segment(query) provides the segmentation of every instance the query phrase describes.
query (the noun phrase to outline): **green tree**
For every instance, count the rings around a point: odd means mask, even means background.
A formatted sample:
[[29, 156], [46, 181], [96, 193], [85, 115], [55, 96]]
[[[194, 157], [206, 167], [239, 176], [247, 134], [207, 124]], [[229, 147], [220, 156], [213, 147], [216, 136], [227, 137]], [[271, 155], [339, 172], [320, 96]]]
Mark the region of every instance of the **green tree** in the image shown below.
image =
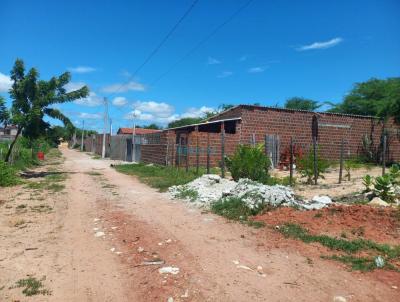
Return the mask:
[[10, 113], [5, 104], [5, 102], [4, 98], [0, 96], [0, 124], [2, 124], [5, 129], [10, 122]]
[[188, 117], [189, 118], [185, 118], [179, 119], [169, 123], [167, 127], [168, 128], [174, 128], [189, 125], [199, 123], [204, 119], [200, 117], [196, 118]]
[[13, 101], [11, 109], [12, 121], [17, 127], [17, 133], [15, 139], [11, 144], [6, 156], [6, 161], [8, 161], [15, 143], [21, 133], [31, 142], [44, 134], [51, 125], [43, 120], [45, 115], [60, 120], [66, 125], [73, 126], [69, 119], [57, 109], [51, 107], [52, 105], [69, 102], [77, 99], [86, 97], [89, 92], [88, 87], [85, 86], [75, 91], [67, 92], [65, 86], [71, 80], [71, 75], [67, 72], [57, 77], [52, 77], [49, 81], [40, 80], [38, 71], [33, 67], [26, 74], [23, 60], [17, 59], [11, 72], [11, 78], [13, 83], [10, 94]]
[[365, 82], [356, 83], [353, 88], [345, 97], [342, 103], [335, 105], [328, 111], [333, 112], [374, 116], [383, 118], [387, 118], [393, 116], [397, 122], [400, 122], [400, 77], [395, 78], [390, 78], [382, 80], [373, 78]]
[[141, 128], [147, 129], [151, 129], [158, 130], [162, 129], [161, 127], [154, 123], [151, 123], [151, 124], [144, 126]]
[[314, 111], [321, 107], [321, 106], [318, 102], [313, 100], [300, 97], [293, 97], [286, 100], [284, 107], [288, 109], [296, 109], [301, 110]]

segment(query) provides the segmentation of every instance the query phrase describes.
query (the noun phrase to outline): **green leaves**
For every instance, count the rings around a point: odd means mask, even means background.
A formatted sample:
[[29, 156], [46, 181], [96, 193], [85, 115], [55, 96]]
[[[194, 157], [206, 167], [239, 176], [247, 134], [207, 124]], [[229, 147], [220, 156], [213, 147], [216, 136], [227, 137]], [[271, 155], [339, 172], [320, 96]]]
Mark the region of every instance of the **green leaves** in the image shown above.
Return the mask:
[[263, 183], [267, 182], [269, 176], [268, 174], [268, 170], [270, 166], [270, 162], [269, 158], [265, 155], [264, 150], [264, 144], [260, 144], [254, 147], [246, 145], [239, 145], [236, 150], [233, 156], [226, 159], [226, 163], [227, 167], [231, 174], [233, 179], [236, 181], [242, 178], [248, 178], [255, 181], [263, 182]]
[[317, 110], [317, 109], [322, 106], [316, 101], [299, 97], [294, 97], [287, 100], [286, 100], [285, 104], [285, 108], [290, 109], [313, 111]]

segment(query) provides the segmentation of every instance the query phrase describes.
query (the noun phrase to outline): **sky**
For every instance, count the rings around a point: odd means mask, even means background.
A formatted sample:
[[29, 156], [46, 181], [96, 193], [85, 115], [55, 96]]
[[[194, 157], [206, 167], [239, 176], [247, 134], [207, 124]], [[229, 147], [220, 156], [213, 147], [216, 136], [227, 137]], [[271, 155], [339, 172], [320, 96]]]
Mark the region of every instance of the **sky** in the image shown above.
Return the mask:
[[[91, 91], [88, 98], [57, 106], [79, 127], [85, 120], [85, 128], [103, 130], [104, 98], [108, 100], [109, 114], [115, 131], [120, 127], [131, 127], [134, 119], [139, 126], [154, 123], [165, 126], [171, 121], [184, 117], [196, 117], [223, 104], [246, 104], [259, 103], [266, 106], [281, 106], [290, 97], [298, 96], [321, 101], [340, 102], [355, 83], [374, 78], [400, 77], [400, 0], [327, 1], [253, 0], [246, 6], [248, 0], [197, 0], [87, 1], [1, 0], [0, 6], [0, 94], [10, 102], [8, 91], [11, 84], [9, 73], [17, 57], [23, 59], [27, 68], [36, 67], [44, 80], [70, 70], [72, 79], [66, 90], [73, 90], [87, 85]], [[179, 25], [139, 72], [134, 73], [177, 23]], [[177, 21], [193, 6], [181, 23]], [[240, 7], [245, 8], [235, 15]]]

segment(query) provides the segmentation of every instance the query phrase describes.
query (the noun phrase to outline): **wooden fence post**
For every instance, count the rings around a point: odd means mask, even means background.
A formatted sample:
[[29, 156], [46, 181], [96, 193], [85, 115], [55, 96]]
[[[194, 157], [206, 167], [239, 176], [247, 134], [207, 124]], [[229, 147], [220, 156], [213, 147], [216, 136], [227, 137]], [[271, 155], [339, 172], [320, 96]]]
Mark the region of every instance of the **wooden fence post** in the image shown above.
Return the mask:
[[199, 135], [198, 126], [195, 127], [196, 137], [196, 174], [199, 174]]
[[186, 146], [185, 150], [186, 148], [186, 164], [185, 169], [187, 173], [189, 170], [189, 157], [190, 159], [189, 154], [189, 132], [187, 132]]
[[289, 167], [290, 171], [289, 182], [292, 187], [293, 183], [293, 137], [291, 137], [290, 140], [290, 163]]
[[207, 136], [207, 164], [206, 162], [207, 170], [207, 174], [210, 174], [210, 134], [208, 131]]
[[313, 153], [314, 173], [314, 184], [317, 185], [318, 173], [318, 166], [317, 149], [317, 141], [315, 135], [313, 138]]
[[386, 134], [384, 134], [383, 139], [383, 145], [382, 162], [382, 176], [385, 175], [386, 163], [386, 150], [387, 138]]
[[344, 152], [344, 139], [342, 138], [341, 142], [340, 157], [340, 161], [339, 178], [339, 184], [341, 184], [342, 180], [343, 168]]
[[221, 125], [221, 177], [224, 178], [225, 176], [225, 133], [224, 122], [222, 122]]

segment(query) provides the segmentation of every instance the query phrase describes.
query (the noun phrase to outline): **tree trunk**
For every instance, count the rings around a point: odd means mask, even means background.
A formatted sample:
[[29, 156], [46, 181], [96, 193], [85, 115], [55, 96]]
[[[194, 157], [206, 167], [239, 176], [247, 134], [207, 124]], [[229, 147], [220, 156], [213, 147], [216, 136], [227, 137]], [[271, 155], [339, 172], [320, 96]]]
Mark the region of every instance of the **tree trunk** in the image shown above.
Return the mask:
[[17, 133], [14, 140], [11, 144], [9, 148], [5, 158], [5, 162], [9, 162], [9, 159], [13, 148], [22, 130], [22, 128], [18, 128]]

